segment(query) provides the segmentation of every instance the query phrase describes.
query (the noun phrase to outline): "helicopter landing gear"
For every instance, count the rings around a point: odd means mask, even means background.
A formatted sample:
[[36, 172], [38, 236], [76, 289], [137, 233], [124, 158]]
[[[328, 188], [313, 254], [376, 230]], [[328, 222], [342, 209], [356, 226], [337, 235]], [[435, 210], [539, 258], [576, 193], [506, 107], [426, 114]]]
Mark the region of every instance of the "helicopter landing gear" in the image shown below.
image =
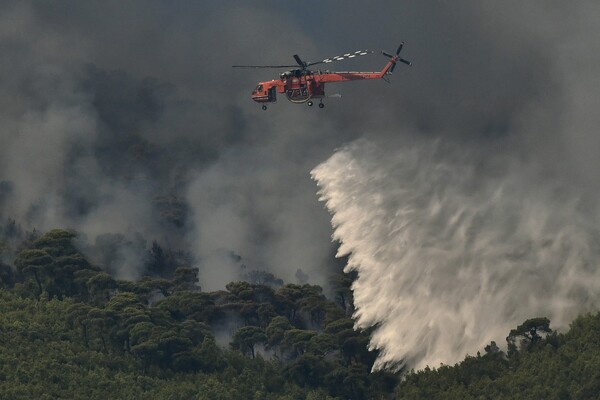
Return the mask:
[[307, 104], [310, 108], [311, 107], [313, 106], [313, 102], [312, 101], [308, 101]]
[[321, 102], [320, 102], [318, 106], [318, 107], [322, 109], [323, 108], [325, 107], [325, 104]]
[[267, 106], [266, 105], [262, 105], [262, 110], [267, 110]]

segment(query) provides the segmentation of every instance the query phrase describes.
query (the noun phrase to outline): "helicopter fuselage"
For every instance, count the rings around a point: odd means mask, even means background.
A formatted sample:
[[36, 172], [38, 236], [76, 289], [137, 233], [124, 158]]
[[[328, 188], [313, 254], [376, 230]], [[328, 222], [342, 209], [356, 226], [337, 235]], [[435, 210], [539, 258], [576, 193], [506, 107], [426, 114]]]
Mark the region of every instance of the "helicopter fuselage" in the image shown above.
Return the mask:
[[302, 69], [291, 70], [280, 74], [280, 79], [271, 80], [259, 83], [251, 95], [252, 99], [259, 103], [271, 103], [276, 101], [277, 93], [284, 94], [289, 101], [293, 103], [305, 103], [312, 99], [317, 99], [325, 97], [325, 84], [328, 83], [370, 79], [379, 79], [384, 77], [397, 60], [393, 59], [379, 72], [338, 72], [302, 70]]

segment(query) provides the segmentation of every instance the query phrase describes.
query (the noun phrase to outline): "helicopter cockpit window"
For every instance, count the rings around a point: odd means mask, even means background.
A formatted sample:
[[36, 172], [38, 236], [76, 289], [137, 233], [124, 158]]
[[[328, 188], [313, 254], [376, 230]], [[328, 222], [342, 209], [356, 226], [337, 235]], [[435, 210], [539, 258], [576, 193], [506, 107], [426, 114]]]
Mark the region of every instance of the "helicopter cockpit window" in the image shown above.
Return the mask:
[[256, 87], [256, 91], [259, 92], [263, 90], [263, 85], [259, 85]]

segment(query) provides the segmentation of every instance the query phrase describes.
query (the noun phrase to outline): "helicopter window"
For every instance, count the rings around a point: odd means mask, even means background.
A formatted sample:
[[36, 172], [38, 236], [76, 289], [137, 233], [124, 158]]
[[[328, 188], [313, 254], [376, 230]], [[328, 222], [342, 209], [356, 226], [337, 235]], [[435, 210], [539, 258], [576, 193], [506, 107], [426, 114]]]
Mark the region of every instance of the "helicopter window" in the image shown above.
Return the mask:
[[258, 85], [256, 89], [256, 91], [261, 91], [263, 90], [263, 86], [262, 85]]

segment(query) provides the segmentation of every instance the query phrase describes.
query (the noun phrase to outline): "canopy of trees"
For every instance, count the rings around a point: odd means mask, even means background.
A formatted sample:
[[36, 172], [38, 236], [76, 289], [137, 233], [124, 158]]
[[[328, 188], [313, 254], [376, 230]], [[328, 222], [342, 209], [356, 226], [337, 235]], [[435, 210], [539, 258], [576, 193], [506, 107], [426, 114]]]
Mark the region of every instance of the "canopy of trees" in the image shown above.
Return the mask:
[[[454, 366], [442, 366], [415, 372], [370, 372], [377, 353], [366, 349], [370, 332], [353, 330], [351, 280], [335, 276], [332, 281], [334, 300], [326, 299], [320, 286], [285, 284], [264, 274], [250, 282], [232, 282], [222, 291], [202, 292], [197, 282], [197, 270], [185, 265], [174, 268], [172, 274], [156, 274], [134, 282], [116, 280], [102, 268], [89, 262], [73, 244], [75, 233], [63, 230], [54, 230], [41, 235], [29, 235], [17, 251], [4, 245], [0, 251], [14, 253], [13, 262], [0, 263], [0, 397], [8, 399], [104, 399], [108, 398], [147, 399], [361, 400], [365, 399], [600, 399], [600, 315], [584, 315], [574, 321], [569, 332], [561, 334], [551, 331], [549, 319], [541, 317], [528, 320], [508, 333], [506, 353], [494, 341], [480, 353]], [[154, 243], [151, 250], [155, 261], [160, 251]]]

